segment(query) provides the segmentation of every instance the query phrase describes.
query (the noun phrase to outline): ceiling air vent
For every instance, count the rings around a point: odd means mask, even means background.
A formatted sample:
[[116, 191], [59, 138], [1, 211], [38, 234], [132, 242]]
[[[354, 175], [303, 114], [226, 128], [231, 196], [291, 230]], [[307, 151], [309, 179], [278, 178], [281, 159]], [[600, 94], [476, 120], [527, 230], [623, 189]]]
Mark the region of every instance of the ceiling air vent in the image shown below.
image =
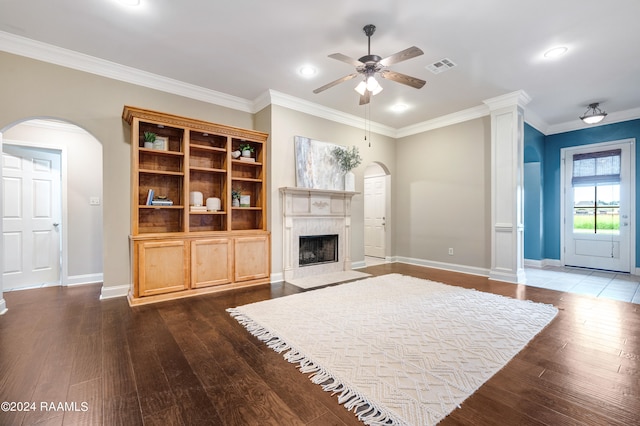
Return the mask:
[[435, 74], [438, 74], [448, 70], [456, 66], [456, 64], [449, 59], [445, 58], [427, 66], [426, 68], [430, 71]]

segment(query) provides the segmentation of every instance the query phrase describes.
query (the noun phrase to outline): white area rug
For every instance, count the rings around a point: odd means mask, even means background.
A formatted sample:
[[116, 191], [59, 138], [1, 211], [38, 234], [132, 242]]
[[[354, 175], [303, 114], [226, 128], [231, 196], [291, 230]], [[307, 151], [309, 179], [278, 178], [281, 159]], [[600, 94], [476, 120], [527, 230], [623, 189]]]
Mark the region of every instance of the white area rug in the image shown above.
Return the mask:
[[519, 300], [396, 274], [391, 274], [246, 305], [228, 310], [247, 330], [291, 362], [299, 364], [299, 369], [327, 391], [339, 394], [338, 402], [351, 410], [366, 424], [433, 425], [445, 417], [500, 369], [555, 317], [557, 309], [553, 306]]
[[288, 281], [291, 284], [304, 289], [308, 289], [345, 281], [363, 278], [372, 276], [371, 274], [355, 271], [343, 271], [332, 273], [319, 275], [295, 279]]

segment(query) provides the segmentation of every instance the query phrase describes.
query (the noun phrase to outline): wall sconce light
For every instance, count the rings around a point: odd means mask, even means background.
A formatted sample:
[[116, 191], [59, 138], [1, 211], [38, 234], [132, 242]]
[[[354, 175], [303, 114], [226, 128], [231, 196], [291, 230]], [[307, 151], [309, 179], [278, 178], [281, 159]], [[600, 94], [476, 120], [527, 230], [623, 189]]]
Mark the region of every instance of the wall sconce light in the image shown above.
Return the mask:
[[607, 113], [599, 109], [599, 103], [593, 103], [589, 105], [587, 111], [582, 115], [584, 116], [579, 117], [582, 121], [588, 124], [596, 124], [602, 121], [607, 115]]

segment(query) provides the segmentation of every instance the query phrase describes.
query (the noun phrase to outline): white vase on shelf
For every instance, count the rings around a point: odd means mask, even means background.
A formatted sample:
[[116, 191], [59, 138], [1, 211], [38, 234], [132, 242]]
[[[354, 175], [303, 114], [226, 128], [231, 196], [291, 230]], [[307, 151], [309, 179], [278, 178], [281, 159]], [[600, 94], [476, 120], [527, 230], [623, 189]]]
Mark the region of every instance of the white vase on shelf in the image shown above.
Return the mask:
[[355, 175], [353, 172], [349, 171], [345, 173], [344, 179], [345, 187], [345, 191], [355, 192]]

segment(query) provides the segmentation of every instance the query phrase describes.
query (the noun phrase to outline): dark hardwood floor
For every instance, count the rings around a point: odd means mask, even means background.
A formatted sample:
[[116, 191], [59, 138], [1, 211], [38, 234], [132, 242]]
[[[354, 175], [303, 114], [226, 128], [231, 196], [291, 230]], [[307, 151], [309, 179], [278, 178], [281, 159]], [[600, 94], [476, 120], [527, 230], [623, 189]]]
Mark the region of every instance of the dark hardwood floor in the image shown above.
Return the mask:
[[[226, 308], [298, 292], [297, 287], [282, 283], [131, 308], [124, 298], [99, 301], [100, 285], [18, 291], [3, 294], [10, 309], [0, 320], [0, 401], [35, 404], [33, 411], [0, 412], [0, 425], [66, 424], [129, 425], [359, 425], [355, 416], [276, 353], [264, 346], [225, 312]], [[555, 320], [506, 366], [441, 423], [446, 425], [640, 425], [640, 305], [491, 281], [480, 277], [400, 264], [384, 264], [361, 270], [377, 275], [396, 272], [507, 296], [553, 304], [561, 310]]]

